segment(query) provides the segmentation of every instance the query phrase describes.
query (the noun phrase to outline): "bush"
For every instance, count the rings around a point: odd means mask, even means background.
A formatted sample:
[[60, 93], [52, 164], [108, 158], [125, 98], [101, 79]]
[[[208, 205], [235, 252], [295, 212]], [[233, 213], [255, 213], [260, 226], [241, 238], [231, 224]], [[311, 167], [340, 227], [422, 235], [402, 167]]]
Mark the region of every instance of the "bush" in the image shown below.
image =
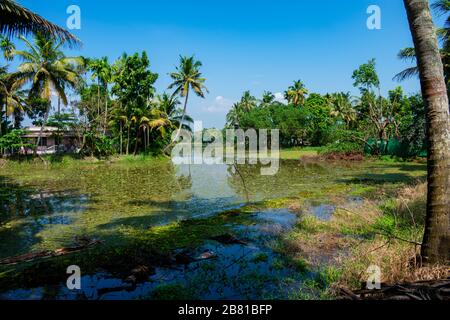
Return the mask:
[[324, 155], [331, 154], [363, 154], [364, 148], [364, 141], [361, 136], [361, 133], [349, 130], [337, 129], [332, 134], [332, 139], [334, 141], [322, 147], [319, 153]]
[[0, 150], [5, 151], [7, 151], [13, 154], [17, 153], [22, 148], [34, 148], [34, 145], [28, 143], [21, 137], [26, 133], [22, 130], [13, 130], [8, 133], [4, 135], [0, 138]]
[[362, 154], [363, 152], [361, 144], [355, 142], [345, 141], [338, 141], [328, 144], [322, 148], [321, 149], [319, 153], [322, 154], [329, 154], [333, 153], [346, 154], [353, 154], [355, 153]]
[[92, 133], [86, 133], [85, 136], [85, 144], [82, 152], [99, 158], [103, 157], [107, 157], [114, 154], [115, 152], [113, 140], [109, 137], [104, 135], [97, 136]]

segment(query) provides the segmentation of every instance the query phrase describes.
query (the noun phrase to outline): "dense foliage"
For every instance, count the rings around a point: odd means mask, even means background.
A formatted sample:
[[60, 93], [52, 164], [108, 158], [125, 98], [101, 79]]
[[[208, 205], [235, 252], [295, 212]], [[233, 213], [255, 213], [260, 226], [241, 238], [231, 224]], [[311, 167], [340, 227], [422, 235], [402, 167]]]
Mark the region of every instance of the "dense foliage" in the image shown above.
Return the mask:
[[293, 86], [287, 89], [284, 97], [293, 97], [293, 88], [297, 87], [301, 92], [301, 98], [289, 99], [284, 102], [275, 101], [273, 93], [266, 92], [260, 101], [248, 91], [244, 93], [240, 101], [234, 105], [227, 116], [227, 126], [236, 128], [249, 129], [280, 129], [280, 144], [285, 147], [310, 145], [315, 146], [323, 146], [325, 152], [336, 152], [345, 153], [356, 152], [361, 153], [365, 150], [373, 154], [385, 154], [390, 152], [387, 147], [390, 140], [396, 140], [398, 147], [394, 154], [402, 156], [411, 156], [418, 155], [425, 150], [425, 128], [424, 105], [420, 95], [406, 96], [400, 86], [389, 92], [387, 97], [380, 96], [380, 83], [376, 70], [375, 60], [371, 60], [353, 72], [354, 85], [360, 90], [360, 96], [352, 97], [350, 93], [342, 92], [322, 95], [317, 93], [309, 93], [301, 81], [296, 81]]
[[[174, 88], [172, 93], [157, 94], [154, 84], [159, 75], [150, 70], [150, 61], [146, 53], [124, 54], [111, 65], [106, 57], [95, 59], [80, 57], [68, 57], [61, 51], [62, 43], [52, 36], [37, 34], [33, 42], [23, 37], [19, 37], [27, 49], [18, 51], [12, 42], [2, 36], [0, 43], [4, 60], [9, 61], [19, 57], [22, 62], [16, 70], [10, 73], [7, 66], [0, 67], [0, 137], [14, 129], [20, 129], [26, 116], [35, 126], [48, 126], [75, 133], [78, 141], [76, 150], [82, 154], [102, 157], [113, 154], [146, 153], [160, 152], [169, 145], [172, 132], [182, 128], [189, 129], [193, 120], [186, 112], [190, 88], [197, 95], [203, 97], [207, 90], [200, 72], [201, 63], [193, 57], [181, 57], [179, 65], [171, 75], [173, 82], [168, 89]], [[10, 154], [21, 150], [15, 148], [2, 148]], [[184, 109], [180, 108], [179, 96], [184, 98]], [[42, 133], [40, 134], [32, 149], [36, 150]], [[69, 94], [76, 98], [69, 102]]]

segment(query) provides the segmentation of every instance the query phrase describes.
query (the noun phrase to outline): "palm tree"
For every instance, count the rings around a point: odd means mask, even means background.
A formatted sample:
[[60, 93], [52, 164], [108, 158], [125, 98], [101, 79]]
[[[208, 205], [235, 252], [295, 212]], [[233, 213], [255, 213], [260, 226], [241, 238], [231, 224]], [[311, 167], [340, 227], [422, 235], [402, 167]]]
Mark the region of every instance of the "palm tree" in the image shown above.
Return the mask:
[[294, 82], [294, 85], [289, 87], [287, 91], [285, 93], [285, 98], [288, 102], [293, 104], [295, 106], [299, 106], [303, 104], [304, 104], [306, 96], [307, 96], [309, 92], [301, 80], [299, 80]]
[[[128, 128], [129, 124], [129, 120], [124, 111], [122, 108], [117, 107], [112, 109], [111, 114], [111, 119], [108, 124], [111, 127], [118, 126], [119, 128], [119, 140], [120, 148], [119, 152], [121, 156], [123, 153], [123, 132], [124, 128]], [[129, 142], [129, 138], [128, 136], [128, 140]]]
[[192, 89], [197, 96], [204, 98], [205, 96], [205, 91], [209, 92], [204, 83], [206, 79], [202, 77], [202, 75], [199, 69], [202, 65], [202, 63], [194, 58], [194, 56], [188, 57], [180, 56], [180, 65], [176, 68], [176, 72], [171, 73], [170, 76], [173, 80], [173, 82], [169, 87], [169, 89], [175, 88], [173, 95], [175, 96], [178, 95], [185, 98], [182, 116], [180, 122], [178, 131], [173, 142], [177, 140], [180, 134], [185, 118], [190, 89]]
[[136, 125], [136, 136], [135, 141], [134, 154], [138, 152], [139, 138], [141, 136], [141, 132], [144, 134], [142, 135], [144, 142], [144, 150], [146, 151], [148, 146], [150, 143], [150, 132], [154, 130], [158, 131], [162, 138], [164, 138], [166, 134], [166, 128], [172, 128], [172, 123], [169, 119], [167, 114], [163, 111], [157, 108], [153, 108], [149, 105], [142, 108], [133, 108], [133, 115], [130, 120], [131, 123]]
[[[419, 70], [417, 66], [413, 66], [404, 70], [396, 75], [395, 74], [394, 80], [401, 82], [402, 81], [415, 77], [419, 75]], [[401, 50], [398, 54], [398, 58], [403, 61], [408, 62], [416, 62], [415, 48], [405, 48]]]
[[329, 98], [332, 110], [331, 115], [336, 118], [341, 119], [345, 122], [347, 130], [349, 128], [352, 122], [356, 121], [356, 111], [353, 106], [350, 93], [335, 93]]
[[107, 121], [108, 117], [108, 101], [109, 97], [108, 84], [111, 83], [113, 74], [111, 65], [109, 64], [107, 56], [100, 59], [93, 59], [88, 62], [89, 69], [92, 71], [92, 78], [97, 79], [98, 93], [98, 113], [100, 117], [100, 109], [101, 111], [100, 102], [100, 88], [102, 87], [105, 93], [105, 111], [104, 126], [103, 131], [106, 132]]
[[272, 92], [268, 91], [264, 91], [262, 98], [262, 105], [265, 106], [271, 105], [275, 100], [275, 96]]
[[450, 136], [450, 126], [449, 103], [443, 69], [444, 70], [438, 44], [438, 40], [427, 0], [404, 0], [417, 58], [423, 98], [426, 105], [426, 118], [428, 153], [428, 186], [425, 231], [421, 250], [423, 261], [428, 264], [437, 263], [448, 263], [450, 259]]
[[[168, 118], [172, 123], [173, 125], [178, 127], [180, 125], [183, 115], [183, 110], [177, 106], [181, 104], [177, 96], [171, 95], [167, 93], [163, 93], [162, 95], [158, 95], [155, 102], [158, 110], [167, 114]], [[183, 129], [188, 130], [192, 130], [189, 124], [193, 124], [194, 121], [189, 115], [185, 114], [184, 119], [182, 125]]]
[[6, 61], [11, 61], [13, 57], [12, 58], [12, 53], [15, 49], [15, 45], [7, 38], [1, 35], [0, 36], [0, 48], [3, 52], [3, 56]]
[[[450, 90], [450, 13], [450, 0], [437, 0], [431, 5], [437, 15], [448, 15], [444, 27], [437, 29], [437, 33], [443, 45], [440, 51], [444, 69], [445, 80]], [[408, 68], [397, 74], [393, 79], [400, 82], [411, 78], [419, 76], [419, 69], [417, 66], [417, 62], [415, 48], [408, 47], [401, 50], [398, 55], [398, 58], [403, 61], [416, 64], [415, 66]]]
[[7, 81], [8, 75], [7, 70], [7, 66], [0, 66], [0, 136], [2, 136], [3, 132], [3, 106], [4, 106], [7, 94]]
[[18, 120], [17, 115], [20, 115], [20, 113], [24, 113], [26, 108], [26, 90], [20, 90], [13, 78], [12, 75], [8, 75], [1, 83], [2, 88], [0, 88], [4, 97], [4, 101], [6, 114], [6, 117], [11, 117], [13, 121], [15, 129], [20, 126], [20, 120], [18, 123], [17, 120]]
[[31, 33], [37, 34], [40, 33], [50, 35], [57, 38], [62, 42], [68, 42], [70, 45], [79, 44], [80, 42], [75, 36], [62, 28], [46, 20], [40, 16], [23, 7], [12, 0], [0, 0], [0, 34], [5, 35], [8, 37], [20, 35], [27, 35]]
[[240, 103], [234, 103], [229, 112], [228, 112], [226, 117], [227, 125], [232, 128], [238, 128], [240, 125], [240, 120], [241, 108]]
[[[27, 51], [15, 50], [12, 56], [17, 56], [23, 60], [18, 69], [12, 76], [16, 79], [15, 86], [21, 86], [30, 83], [31, 87], [29, 93], [30, 96], [38, 96], [50, 102], [52, 94], [53, 91], [65, 106], [69, 103], [66, 94], [66, 88], [74, 88], [81, 80], [79, 72], [81, 67], [84, 63], [83, 57], [66, 57], [60, 49], [62, 42], [58, 42], [55, 38], [38, 34], [33, 44], [23, 37], [20, 38], [28, 49]], [[40, 133], [37, 140], [37, 145], [39, 145], [43, 131], [49, 116], [50, 108], [50, 104], [46, 111]]]
[[250, 91], [245, 91], [239, 103], [240, 109], [244, 112], [248, 112], [255, 108], [257, 106], [258, 102], [258, 101], [255, 97], [251, 95]]

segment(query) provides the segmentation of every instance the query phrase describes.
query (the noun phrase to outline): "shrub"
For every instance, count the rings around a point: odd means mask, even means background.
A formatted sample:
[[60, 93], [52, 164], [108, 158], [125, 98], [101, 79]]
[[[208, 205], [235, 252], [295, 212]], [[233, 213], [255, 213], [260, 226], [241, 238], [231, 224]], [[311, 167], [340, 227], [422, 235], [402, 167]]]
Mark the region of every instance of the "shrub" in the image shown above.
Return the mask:
[[19, 151], [22, 147], [25, 148], [33, 148], [34, 146], [33, 144], [29, 144], [21, 137], [26, 133], [22, 130], [13, 130], [8, 133], [4, 135], [0, 138], [0, 150], [4, 151], [8, 151], [12, 154], [13, 154]]

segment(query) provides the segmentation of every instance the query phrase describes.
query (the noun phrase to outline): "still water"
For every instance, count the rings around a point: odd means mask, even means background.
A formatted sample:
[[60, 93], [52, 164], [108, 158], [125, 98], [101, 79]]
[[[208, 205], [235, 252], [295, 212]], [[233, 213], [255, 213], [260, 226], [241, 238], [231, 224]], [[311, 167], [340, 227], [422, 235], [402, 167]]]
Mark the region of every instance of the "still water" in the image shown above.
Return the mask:
[[[344, 164], [303, 163], [296, 160], [281, 160], [279, 172], [273, 176], [261, 176], [259, 166], [241, 165], [173, 165], [170, 161], [160, 160], [147, 163], [80, 165], [75, 168], [31, 168], [24, 171], [11, 170], [0, 175], [0, 259], [39, 250], [54, 250], [72, 244], [75, 236], [85, 236], [120, 243], [123, 227], [129, 227], [143, 229], [166, 224], [173, 221], [213, 216], [224, 211], [238, 208], [250, 203], [289, 197], [300, 198], [317, 198], [310, 212], [317, 213], [318, 218], [327, 219], [332, 215], [333, 207], [327, 203], [327, 195], [338, 192], [349, 192], [365, 184], [376, 185], [387, 181], [394, 185], [408, 179], [412, 180], [423, 174], [422, 167], [398, 164], [391, 165], [372, 163]], [[153, 281], [128, 291], [121, 288], [120, 281], [108, 275], [96, 274], [83, 277], [86, 287], [95, 289], [83, 292], [83, 297], [91, 299], [136, 298], [149, 293], [158, 284], [187, 281], [192, 285], [196, 278], [205, 278], [194, 263], [194, 272], [158, 269], [153, 276]], [[251, 272], [261, 275], [275, 272], [272, 278], [281, 279], [294, 271], [282, 267], [275, 270], [269, 268], [278, 257], [258, 238], [267, 238], [267, 230], [259, 231], [246, 227], [241, 230], [249, 241], [244, 245], [227, 246], [206, 244], [194, 254], [210, 251], [219, 257], [213, 263], [220, 265], [226, 265], [239, 254], [244, 254], [242, 260], [252, 260], [256, 254], [266, 256], [265, 260], [252, 263]], [[219, 289], [213, 286], [196, 295], [201, 298], [260, 298], [268, 292], [277, 297], [286, 298], [286, 288], [274, 290], [282, 282], [272, 283], [267, 280], [260, 291], [246, 290], [245, 285], [222, 284]], [[272, 225], [281, 225], [281, 230], [290, 228], [295, 224], [296, 216], [286, 210], [282, 211], [266, 210], [256, 214], [254, 228], [260, 228], [265, 218]], [[43, 287], [32, 290], [16, 290], [2, 295], [3, 298], [43, 299]], [[78, 296], [66, 292], [62, 285], [50, 296], [60, 298], [75, 298]], [[236, 282], [238, 274], [246, 274], [235, 267], [241, 263], [232, 266], [226, 276]], [[212, 272], [215, 282], [220, 273]], [[289, 287], [298, 285], [298, 281], [292, 281]], [[111, 287], [120, 287], [115, 293]]]

